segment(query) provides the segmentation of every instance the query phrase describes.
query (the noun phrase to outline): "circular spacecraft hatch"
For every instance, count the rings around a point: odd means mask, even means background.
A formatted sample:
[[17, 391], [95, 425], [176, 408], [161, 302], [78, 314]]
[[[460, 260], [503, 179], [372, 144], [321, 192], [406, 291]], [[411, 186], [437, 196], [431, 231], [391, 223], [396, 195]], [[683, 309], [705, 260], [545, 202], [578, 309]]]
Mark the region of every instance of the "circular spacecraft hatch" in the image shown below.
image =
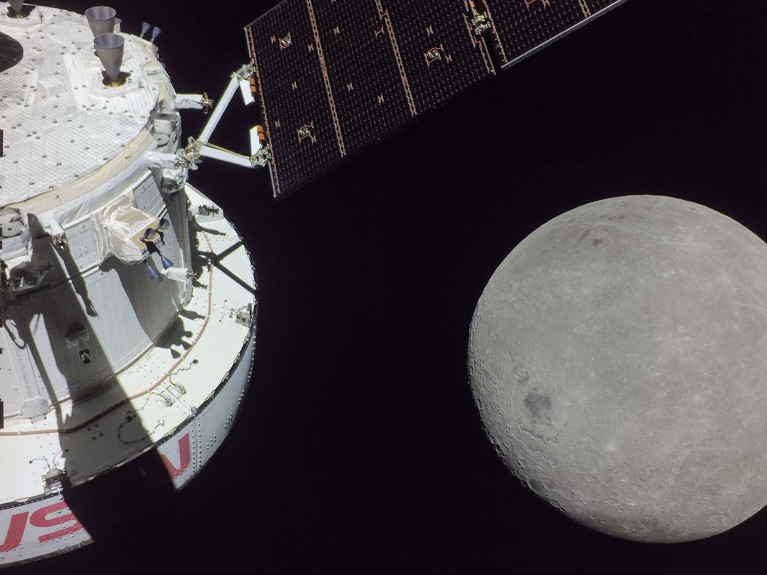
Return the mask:
[[23, 47], [19, 42], [6, 34], [0, 33], [0, 73], [1, 73], [11, 68], [20, 62], [23, 57]]

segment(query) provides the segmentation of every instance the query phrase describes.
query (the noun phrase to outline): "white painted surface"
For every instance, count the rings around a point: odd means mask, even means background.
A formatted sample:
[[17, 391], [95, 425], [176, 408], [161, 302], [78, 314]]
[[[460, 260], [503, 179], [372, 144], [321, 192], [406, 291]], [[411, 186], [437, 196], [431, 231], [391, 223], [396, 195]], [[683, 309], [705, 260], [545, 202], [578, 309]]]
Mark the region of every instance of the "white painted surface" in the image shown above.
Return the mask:
[[[6, 322], [0, 330], [0, 395], [6, 407], [0, 436], [0, 565], [37, 559], [81, 546], [91, 539], [66, 506], [56, 485], [46, 485], [45, 474], [65, 472], [67, 482], [78, 486], [156, 448], [177, 488], [187, 483], [211, 457], [229, 431], [248, 382], [255, 342], [255, 274], [243, 241], [219, 209], [215, 217], [199, 216], [200, 228], [190, 221], [197, 216], [197, 206], [216, 204], [189, 185], [183, 186], [187, 171], [174, 167], [173, 180], [182, 186], [167, 186], [166, 170], [152, 170], [158, 154], [173, 159], [181, 126], [173, 104], [176, 94], [150, 43], [125, 34], [125, 58], [121, 70], [129, 76], [125, 86], [106, 88], [85, 17], [54, 8], [36, 7], [24, 22], [7, 18], [5, 3], [0, 3], [0, 32], [16, 38], [25, 48], [22, 62], [0, 74], [0, 123], [5, 135], [4, 158], [0, 158], [0, 218], [5, 236], [0, 252], [14, 286], [0, 291]], [[145, 230], [127, 230], [124, 238], [150, 253], [144, 262], [121, 261], [104, 250], [103, 210], [121, 195], [155, 227], [163, 217], [169, 221], [153, 253], [141, 239]], [[172, 269], [164, 274], [161, 255], [172, 261]], [[151, 280], [148, 265], [161, 273]], [[119, 235], [118, 224], [109, 230]]]
[[150, 43], [125, 34], [125, 54], [121, 70], [128, 75], [127, 83], [121, 88], [108, 88], [102, 84], [102, 66], [93, 49], [93, 36], [84, 16], [58, 9], [39, 6], [32, 11], [38, 23], [22, 28], [6, 14], [6, 3], [0, 3], [0, 31], [21, 42], [24, 47], [24, 56], [21, 62], [0, 75], [0, 125], [4, 130], [5, 156], [0, 159], [0, 206], [18, 202], [61, 187], [88, 174], [119, 154], [147, 123], [160, 94], [159, 81], [167, 80], [167, 75], [157, 61]]
[[[216, 270], [215, 265], [202, 270], [177, 330], [184, 333], [184, 346], [172, 331], [119, 376], [117, 385], [81, 403], [63, 402], [59, 419], [53, 411], [35, 423], [21, 417], [11, 421], [0, 434], [0, 459], [5, 463], [0, 470], [0, 565], [30, 560], [76, 548], [90, 539], [64, 505], [59, 493], [46, 494], [42, 477], [53, 468], [65, 469], [72, 484], [81, 484], [156, 446], [176, 487], [181, 488], [206, 464], [230, 430], [249, 379], [255, 340], [255, 307], [249, 322], [242, 323], [249, 306], [255, 306], [255, 280], [249, 257], [236, 232], [224, 218], [205, 225], [212, 233], [201, 236], [202, 249], [218, 254], [228, 251], [222, 262], [242, 283]], [[189, 192], [196, 202], [213, 203], [190, 188]], [[48, 514], [59, 520], [42, 521]]]

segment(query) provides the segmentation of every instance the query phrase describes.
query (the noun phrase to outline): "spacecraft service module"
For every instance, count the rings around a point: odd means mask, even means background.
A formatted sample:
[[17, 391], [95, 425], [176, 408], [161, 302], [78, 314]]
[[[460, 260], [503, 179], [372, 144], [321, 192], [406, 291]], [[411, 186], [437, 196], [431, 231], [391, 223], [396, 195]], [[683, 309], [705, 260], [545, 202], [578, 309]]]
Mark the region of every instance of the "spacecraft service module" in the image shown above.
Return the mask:
[[14, 4], [0, 6], [0, 105], [4, 138], [0, 163], [1, 242], [0, 247], [0, 460], [0, 523], [5, 531], [0, 543], [0, 564], [30, 561], [89, 543], [89, 533], [67, 506], [66, 489], [82, 484], [150, 451], [157, 451], [176, 487], [182, 487], [202, 468], [228, 433], [249, 379], [255, 336], [255, 275], [245, 246], [218, 206], [186, 181], [194, 161], [180, 153], [180, 107], [206, 105], [203, 99], [176, 94], [151, 42], [118, 32], [113, 9], [96, 7], [85, 16], [53, 7]]

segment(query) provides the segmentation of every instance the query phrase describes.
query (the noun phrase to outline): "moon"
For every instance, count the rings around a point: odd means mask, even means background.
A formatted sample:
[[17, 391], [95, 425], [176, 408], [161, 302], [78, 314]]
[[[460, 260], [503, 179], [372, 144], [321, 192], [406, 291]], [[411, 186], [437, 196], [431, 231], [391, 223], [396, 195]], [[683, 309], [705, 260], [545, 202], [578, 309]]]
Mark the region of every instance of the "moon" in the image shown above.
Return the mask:
[[481, 296], [472, 321], [467, 363], [473, 396], [487, 434], [506, 466], [533, 491], [577, 522], [617, 537], [652, 542], [679, 542], [708, 537], [734, 527], [767, 504], [767, 251], [766, 243], [737, 222], [704, 206], [671, 197], [625, 196], [584, 205], [550, 220], [523, 240], [498, 267]]

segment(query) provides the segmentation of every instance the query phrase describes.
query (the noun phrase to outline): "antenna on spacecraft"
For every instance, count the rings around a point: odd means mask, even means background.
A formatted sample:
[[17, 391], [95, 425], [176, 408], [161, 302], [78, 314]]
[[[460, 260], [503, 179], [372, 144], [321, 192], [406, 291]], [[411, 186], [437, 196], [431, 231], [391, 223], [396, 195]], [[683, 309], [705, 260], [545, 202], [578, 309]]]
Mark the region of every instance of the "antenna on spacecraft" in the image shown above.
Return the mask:
[[85, 15], [94, 37], [103, 34], [114, 32], [116, 15], [116, 9], [106, 6], [95, 6], [85, 10]]
[[24, 3], [23, 0], [9, 0], [10, 6], [14, 17], [23, 17], [23, 7]]
[[118, 34], [112, 33], [104, 33], [98, 35], [93, 39], [97, 54], [104, 68], [104, 72], [109, 85], [115, 86], [121, 83], [121, 67], [123, 59], [124, 49], [124, 38]]
[[143, 39], [147, 34], [151, 32], [149, 39], [150, 42], [154, 43], [162, 31], [159, 27], [150, 24], [146, 22], [142, 22], [142, 26], [141, 31], [139, 37]]
[[120, 71], [124, 53], [124, 38], [118, 34], [114, 33], [116, 21], [116, 12], [114, 8], [107, 6], [92, 6], [85, 11], [85, 15], [94, 37], [94, 48], [104, 68], [105, 84], [112, 86], [117, 86], [125, 80], [122, 76]]

